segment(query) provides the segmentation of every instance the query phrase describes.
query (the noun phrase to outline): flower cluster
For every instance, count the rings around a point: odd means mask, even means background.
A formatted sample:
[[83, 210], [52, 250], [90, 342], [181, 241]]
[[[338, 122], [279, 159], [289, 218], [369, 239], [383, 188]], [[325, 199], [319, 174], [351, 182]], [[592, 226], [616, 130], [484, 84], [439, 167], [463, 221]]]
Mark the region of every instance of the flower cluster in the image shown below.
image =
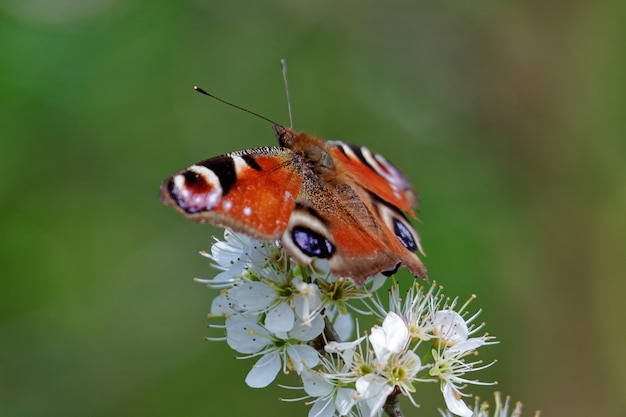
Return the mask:
[[[492, 365], [473, 359], [479, 347], [496, 343], [488, 334], [476, 335], [484, 326], [474, 324], [479, 312], [470, 316], [466, 310], [469, 302], [459, 306], [458, 299], [446, 299], [434, 283], [428, 290], [413, 284], [403, 296], [396, 280], [392, 280], [388, 299], [384, 302], [375, 293], [386, 280], [384, 276], [370, 278], [364, 286], [357, 286], [349, 280], [335, 277], [329, 273], [328, 265], [321, 261], [306, 267], [293, 262], [278, 243], [257, 241], [226, 230], [223, 241], [218, 241], [211, 247], [211, 253], [204, 253], [221, 272], [214, 279], [197, 279], [209, 286], [222, 290], [212, 303], [210, 319], [223, 319], [224, 323], [212, 327], [225, 327], [226, 337], [212, 340], [225, 340], [232, 349], [256, 361], [245, 380], [250, 387], [267, 387], [281, 373], [295, 372], [300, 376], [306, 399], [311, 406], [309, 417], [356, 416], [379, 416], [391, 398], [406, 396], [416, 406], [413, 396], [419, 383], [435, 382], [439, 384], [447, 407], [453, 414], [468, 417], [476, 414], [462, 401], [467, 384], [487, 384], [474, 379], [468, 379], [466, 375]], [[366, 332], [360, 333], [352, 315], [373, 315], [379, 322]]]

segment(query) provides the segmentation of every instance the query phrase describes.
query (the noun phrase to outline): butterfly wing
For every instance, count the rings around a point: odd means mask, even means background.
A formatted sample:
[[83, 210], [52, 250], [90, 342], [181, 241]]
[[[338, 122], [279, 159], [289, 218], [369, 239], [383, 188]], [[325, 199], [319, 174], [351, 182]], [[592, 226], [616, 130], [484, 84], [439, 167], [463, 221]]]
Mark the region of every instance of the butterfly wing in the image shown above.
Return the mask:
[[311, 136], [288, 129], [275, 127], [281, 144], [288, 146], [302, 159], [300, 164], [303, 168], [302, 187], [286, 229], [281, 239], [283, 245], [293, 257], [306, 265], [316, 258], [326, 259], [334, 275], [347, 277], [362, 285], [367, 277], [383, 272], [393, 272], [402, 264], [417, 276], [426, 277], [426, 272], [422, 263], [414, 252], [420, 248], [417, 232], [403, 215], [403, 210], [413, 214], [411, 210], [416, 204], [415, 193], [404, 175], [380, 156], [363, 149], [337, 142], [325, 142]]
[[302, 188], [286, 229], [281, 239], [283, 245], [293, 257], [303, 264], [310, 264], [314, 258], [326, 259], [333, 274], [349, 278], [359, 284], [363, 283], [367, 277], [383, 272], [393, 273], [401, 264], [407, 267], [413, 274], [426, 278], [426, 270], [414, 251], [420, 248], [418, 235], [399, 210], [379, 200], [364, 189], [354, 184], [323, 184], [305, 177]]
[[281, 147], [266, 147], [230, 153], [198, 163], [169, 177], [161, 186], [161, 200], [192, 220], [224, 226], [262, 240], [280, 240], [292, 258], [309, 265], [315, 258], [327, 260], [334, 275], [346, 277], [361, 285], [367, 277], [383, 272], [393, 272], [402, 264], [417, 276], [426, 277], [425, 267], [414, 252], [420, 248], [418, 235], [402, 212], [412, 214], [417, 200], [412, 187], [404, 175], [381, 156], [366, 149], [338, 142], [328, 142], [279, 126], [274, 126]]
[[198, 222], [205, 222], [230, 228], [235, 231], [245, 233], [254, 238], [265, 240], [275, 240], [279, 238], [286, 227], [300, 191], [302, 181], [299, 161], [289, 149], [278, 147], [262, 147], [223, 155], [200, 162], [167, 178], [162, 184], [160, 194], [162, 201], [174, 208], [186, 217]]
[[347, 182], [355, 185], [361, 199], [373, 217], [375, 224], [384, 227], [378, 227], [371, 236], [376, 236], [373, 246], [385, 241], [383, 254], [378, 256], [374, 264], [383, 264], [385, 259], [391, 258], [395, 260], [397, 266], [398, 260], [413, 273], [426, 279], [426, 269], [421, 261], [414, 252], [418, 251], [423, 254], [418, 233], [406, 218], [404, 213], [408, 213], [411, 217], [416, 218], [413, 209], [417, 207], [417, 196], [410, 182], [400, 169], [391, 164], [382, 155], [373, 152], [366, 148], [348, 144], [338, 141], [327, 142], [329, 150], [342, 174], [350, 178]]
[[340, 141], [327, 141], [329, 150], [335, 161], [342, 166], [352, 182], [360, 185], [375, 195], [379, 198], [415, 218], [413, 209], [417, 207], [417, 196], [408, 178], [396, 167], [379, 154], [371, 151], [367, 148], [348, 144]]

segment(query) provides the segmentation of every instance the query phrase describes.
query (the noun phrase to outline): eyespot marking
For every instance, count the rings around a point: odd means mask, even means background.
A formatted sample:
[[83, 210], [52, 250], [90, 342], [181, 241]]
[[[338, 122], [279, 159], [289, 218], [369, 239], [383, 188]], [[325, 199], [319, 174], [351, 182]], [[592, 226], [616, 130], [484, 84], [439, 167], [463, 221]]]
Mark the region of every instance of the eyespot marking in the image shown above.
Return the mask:
[[331, 242], [321, 235], [313, 231], [302, 226], [297, 226], [292, 229], [292, 237], [295, 244], [304, 254], [310, 257], [316, 257], [322, 259], [330, 258], [334, 252], [334, 247]]
[[418, 246], [412, 234], [405, 224], [395, 217], [393, 220], [394, 228], [394, 232], [401, 244], [409, 250], [413, 252], [417, 250]]
[[302, 204], [297, 203], [291, 215], [287, 226], [281, 238], [281, 242], [290, 255], [299, 262], [304, 265], [308, 265], [312, 262], [314, 258], [332, 260], [336, 252], [336, 247], [331, 233], [323, 217], [312, 208]]
[[188, 213], [194, 213], [213, 209], [221, 200], [223, 192], [219, 177], [210, 169], [203, 166], [196, 165], [192, 165], [189, 169], [182, 173], [174, 176], [169, 185], [169, 189], [170, 195], [177, 205]]
[[394, 207], [389, 205], [375, 196], [376, 195], [371, 195], [373, 201], [375, 206], [382, 218], [385, 224], [396, 237], [402, 246], [412, 252], [418, 250], [423, 254], [420, 244], [419, 237], [417, 233], [401, 211]]

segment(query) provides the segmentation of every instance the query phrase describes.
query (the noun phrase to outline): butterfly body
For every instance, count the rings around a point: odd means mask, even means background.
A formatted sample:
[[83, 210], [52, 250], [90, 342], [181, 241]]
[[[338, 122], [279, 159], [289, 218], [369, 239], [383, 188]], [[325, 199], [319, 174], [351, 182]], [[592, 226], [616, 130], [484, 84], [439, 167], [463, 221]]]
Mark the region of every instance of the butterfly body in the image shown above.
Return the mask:
[[336, 141], [326, 141], [275, 124], [274, 128], [280, 146], [258, 148], [234, 152], [197, 163], [169, 177], [161, 187], [161, 200], [192, 220], [228, 227], [257, 239], [269, 241], [278, 240], [292, 257], [301, 263], [310, 264], [314, 258], [327, 259], [333, 275], [346, 277], [361, 285], [367, 277], [382, 272], [393, 272], [402, 264], [416, 275], [426, 278], [425, 267], [414, 252], [421, 249], [417, 233], [402, 212], [415, 216], [412, 210], [418, 204], [415, 192], [405, 176], [381, 156], [366, 149]]

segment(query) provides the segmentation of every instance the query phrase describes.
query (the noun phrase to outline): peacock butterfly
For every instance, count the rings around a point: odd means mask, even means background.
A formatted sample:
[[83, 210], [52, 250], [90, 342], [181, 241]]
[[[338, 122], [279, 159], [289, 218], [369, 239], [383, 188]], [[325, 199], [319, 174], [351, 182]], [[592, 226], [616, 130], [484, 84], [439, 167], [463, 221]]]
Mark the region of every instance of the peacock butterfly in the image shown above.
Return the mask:
[[202, 161], [172, 175], [163, 182], [160, 191], [161, 200], [191, 220], [227, 227], [256, 239], [271, 241], [279, 240], [290, 256], [302, 264], [309, 264], [315, 258], [326, 259], [333, 275], [349, 278], [357, 284], [363, 284], [367, 277], [380, 273], [392, 274], [403, 264], [415, 275], [426, 278], [426, 269], [414, 251], [422, 252], [418, 234], [403, 213], [415, 218], [413, 210], [417, 205], [417, 197], [406, 176], [382, 156], [367, 149], [337, 141], [325, 141], [274, 123], [274, 130], [280, 146], [264, 147], [233, 152]]

